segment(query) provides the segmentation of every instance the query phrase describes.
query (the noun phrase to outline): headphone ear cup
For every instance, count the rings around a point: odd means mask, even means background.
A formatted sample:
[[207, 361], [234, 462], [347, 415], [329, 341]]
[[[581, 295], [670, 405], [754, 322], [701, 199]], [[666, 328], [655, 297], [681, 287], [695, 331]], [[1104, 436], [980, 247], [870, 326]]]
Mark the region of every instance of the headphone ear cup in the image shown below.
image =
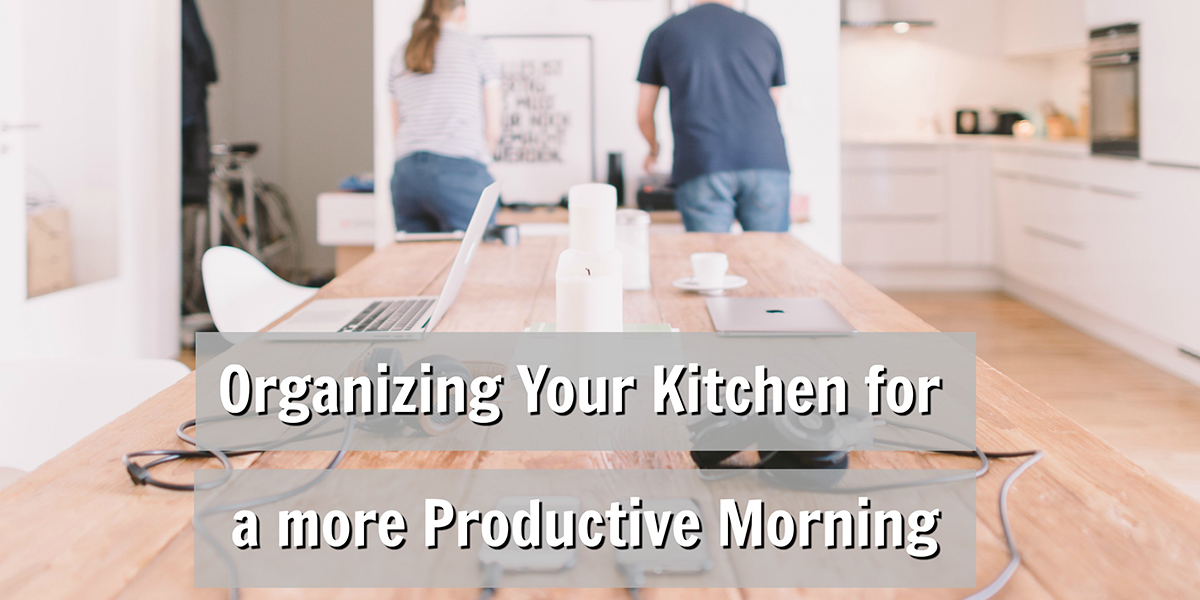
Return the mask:
[[[435, 385], [439, 377], [460, 377], [464, 383], [464, 395], [472, 379], [470, 371], [458, 360], [446, 355], [431, 355], [420, 360], [410, 366], [404, 375], [419, 378], [428, 376]], [[414, 434], [420, 436], [435, 436], [450, 432], [463, 425], [465, 421], [453, 408], [458, 399], [448, 398], [448, 406], [451, 410], [444, 412], [405, 417], [406, 424], [415, 430]], [[431, 372], [427, 375], [422, 370], [423, 364], [430, 364]], [[434, 398], [434, 408], [436, 408], [436, 398]]]
[[699, 469], [715, 469], [724, 468], [721, 463], [730, 457], [741, 451], [709, 451], [693, 450], [689, 453], [693, 461]]
[[361, 368], [361, 374], [370, 377], [376, 377], [380, 375], [378, 365], [382, 363], [388, 365], [387, 374], [396, 375], [402, 372], [405, 367], [401, 352], [394, 348], [379, 346], [374, 346], [363, 357]]
[[849, 453], [845, 451], [778, 451], [772, 453], [760, 463], [760, 467], [766, 469], [800, 469], [807, 470], [830, 469], [847, 469], [849, 461]]
[[688, 419], [689, 436], [692, 442], [691, 458], [699, 469], [713, 469], [726, 468], [721, 463], [730, 457], [744, 450], [744, 433], [750, 422], [744, 417], [706, 415]]
[[849, 465], [849, 451], [820, 452], [814, 451], [779, 451], [762, 461], [760, 475], [765, 480], [774, 485], [795, 490], [824, 491], [833, 488], [843, 477]]

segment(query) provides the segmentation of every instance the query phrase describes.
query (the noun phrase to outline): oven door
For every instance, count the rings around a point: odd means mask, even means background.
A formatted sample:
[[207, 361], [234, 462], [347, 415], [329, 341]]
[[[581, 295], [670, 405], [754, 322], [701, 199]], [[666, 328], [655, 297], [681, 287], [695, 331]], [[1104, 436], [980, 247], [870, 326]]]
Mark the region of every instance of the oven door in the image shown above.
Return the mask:
[[1092, 135], [1092, 153], [1121, 156], [1138, 157], [1140, 153], [1139, 144], [1139, 106], [1138, 101], [1139, 79], [1139, 57], [1136, 51], [1093, 57], [1091, 61]]

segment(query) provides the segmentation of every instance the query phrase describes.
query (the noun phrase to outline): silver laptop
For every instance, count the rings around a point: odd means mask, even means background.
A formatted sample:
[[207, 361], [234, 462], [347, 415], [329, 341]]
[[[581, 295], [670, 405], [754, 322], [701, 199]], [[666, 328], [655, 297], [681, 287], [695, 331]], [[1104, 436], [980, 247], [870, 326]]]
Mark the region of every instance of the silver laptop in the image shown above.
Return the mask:
[[758, 298], [712, 297], [707, 299], [707, 307], [715, 329], [720, 333], [747, 335], [845, 335], [855, 333], [855, 329], [838, 311], [822, 298]]
[[499, 184], [495, 183], [485, 189], [475, 210], [440, 296], [325, 299], [313, 301], [271, 330], [272, 333], [329, 333], [384, 334], [422, 333], [432, 331], [453, 303], [463, 284], [473, 255], [481, 240], [499, 199]]

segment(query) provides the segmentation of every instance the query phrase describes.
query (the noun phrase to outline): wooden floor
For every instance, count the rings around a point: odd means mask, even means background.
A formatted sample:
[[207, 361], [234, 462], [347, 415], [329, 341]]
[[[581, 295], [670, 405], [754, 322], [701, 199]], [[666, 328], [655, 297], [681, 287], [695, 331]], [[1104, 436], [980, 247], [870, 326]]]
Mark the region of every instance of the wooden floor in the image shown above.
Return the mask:
[[1194, 498], [1200, 499], [1200, 388], [1193, 385], [1075, 329], [1019, 301], [999, 293], [896, 293], [888, 294], [940, 331], [977, 333], [977, 355], [1128, 456], [1149, 471], [1169, 481]]

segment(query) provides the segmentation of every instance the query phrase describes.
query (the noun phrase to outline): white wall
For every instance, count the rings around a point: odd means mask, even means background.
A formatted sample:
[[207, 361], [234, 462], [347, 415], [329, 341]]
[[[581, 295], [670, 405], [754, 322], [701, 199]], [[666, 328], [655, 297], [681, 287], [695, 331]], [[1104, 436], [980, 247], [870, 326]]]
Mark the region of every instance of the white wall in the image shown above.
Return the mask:
[[793, 227], [793, 232], [805, 243], [830, 260], [841, 262], [841, 163], [839, 121], [841, 102], [839, 98], [839, 62], [840, 14], [837, 0], [754, 0], [749, 3], [750, 13], [772, 27], [783, 46], [788, 83], [781, 115], [792, 173], [792, 193], [809, 197], [809, 223]]
[[[790, 87], [782, 116], [793, 170], [793, 191], [809, 196], [813, 223], [798, 228], [798, 236], [834, 261], [840, 258], [840, 216], [837, 59], [839, 14], [837, 0], [753, 0], [749, 11], [774, 29], [784, 47]], [[479, 34], [591, 34], [594, 38], [596, 58], [596, 153], [598, 177], [605, 177], [607, 152], [624, 151], [628, 183], [642, 175], [641, 166], [648, 150], [636, 127], [637, 72], [644, 43], [650, 32], [669, 16], [669, 3], [657, 0], [472, 0], [469, 5], [469, 30]], [[420, 0], [375, 0], [375, 171], [377, 175], [377, 245], [389, 244], [393, 230], [389, 184], [393, 161], [387, 78], [392, 55], [408, 39], [413, 21], [420, 7]], [[659, 127], [663, 145], [659, 168], [670, 169], [671, 142], [666, 97], [659, 106]]]
[[335, 189], [340, 178], [372, 170], [372, 0], [197, 0], [216, 55], [219, 81], [210, 88], [210, 123], [213, 141], [258, 141], [262, 146], [254, 165], [261, 177], [282, 187], [290, 198], [301, 237], [304, 267], [311, 270], [333, 269], [333, 250], [316, 244], [316, 196]]
[[85, 284], [115, 277], [118, 271], [118, 156], [110, 150], [118, 131], [118, 90], [113, 83], [118, 77], [118, 41], [113, 34], [118, 25], [118, 13], [112, 9], [113, 1], [46, 0], [24, 3], [25, 120], [38, 126], [24, 136], [27, 193], [40, 199], [49, 199], [68, 211], [73, 282]]
[[[942, 133], [953, 133], [954, 113], [958, 108], [977, 108], [983, 113], [994, 107], [1012, 108], [1033, 116], [1043, 100], [1053, 99], [1062, 104], [1059, 108], [1071, 116], [1078, 112], [1078, 82], [1086, 82], [1086, 72], [1081, 62], [1056, 63], [1054, 58], [1004, 59], [1001, 55], [1000, 3], [996, 0], [909, 0], [888, 5], [893, 15], [916, 15], [910, 18], [935, 20], [935, 28], [916, 28], [901, 36], [889, 30], [844, 30], [841, 45], [842, 134], [848, 137], [898, 136], [936, 133], [934, 122], [939, 122]], [[1056, 80], [1069, 80], [1068, 91], [1053, 88]]]
[[[0, 360], [45, 357], [172, 357], [178, 353], [180, 98], [180, 4], [155, 0], [105, 0], [109, 10], [116, 12], [115, 27], [108, 32], [116, 48], [117, 66], [114, 79], [99, 83], [116, 90], [117, 126], [115, 135], [96, 151], [115, 154], [117, 181], [116, 227], [119, 233], [117, 277], [25, 300], [26, 261], [24, 203], [16, 198], [0, 198], [0, 321]], [[89, 50], [84, 39], [67, 54], [86, 56]], [[80, 89], [77, 98], [85, 102], [89, 91]]]

